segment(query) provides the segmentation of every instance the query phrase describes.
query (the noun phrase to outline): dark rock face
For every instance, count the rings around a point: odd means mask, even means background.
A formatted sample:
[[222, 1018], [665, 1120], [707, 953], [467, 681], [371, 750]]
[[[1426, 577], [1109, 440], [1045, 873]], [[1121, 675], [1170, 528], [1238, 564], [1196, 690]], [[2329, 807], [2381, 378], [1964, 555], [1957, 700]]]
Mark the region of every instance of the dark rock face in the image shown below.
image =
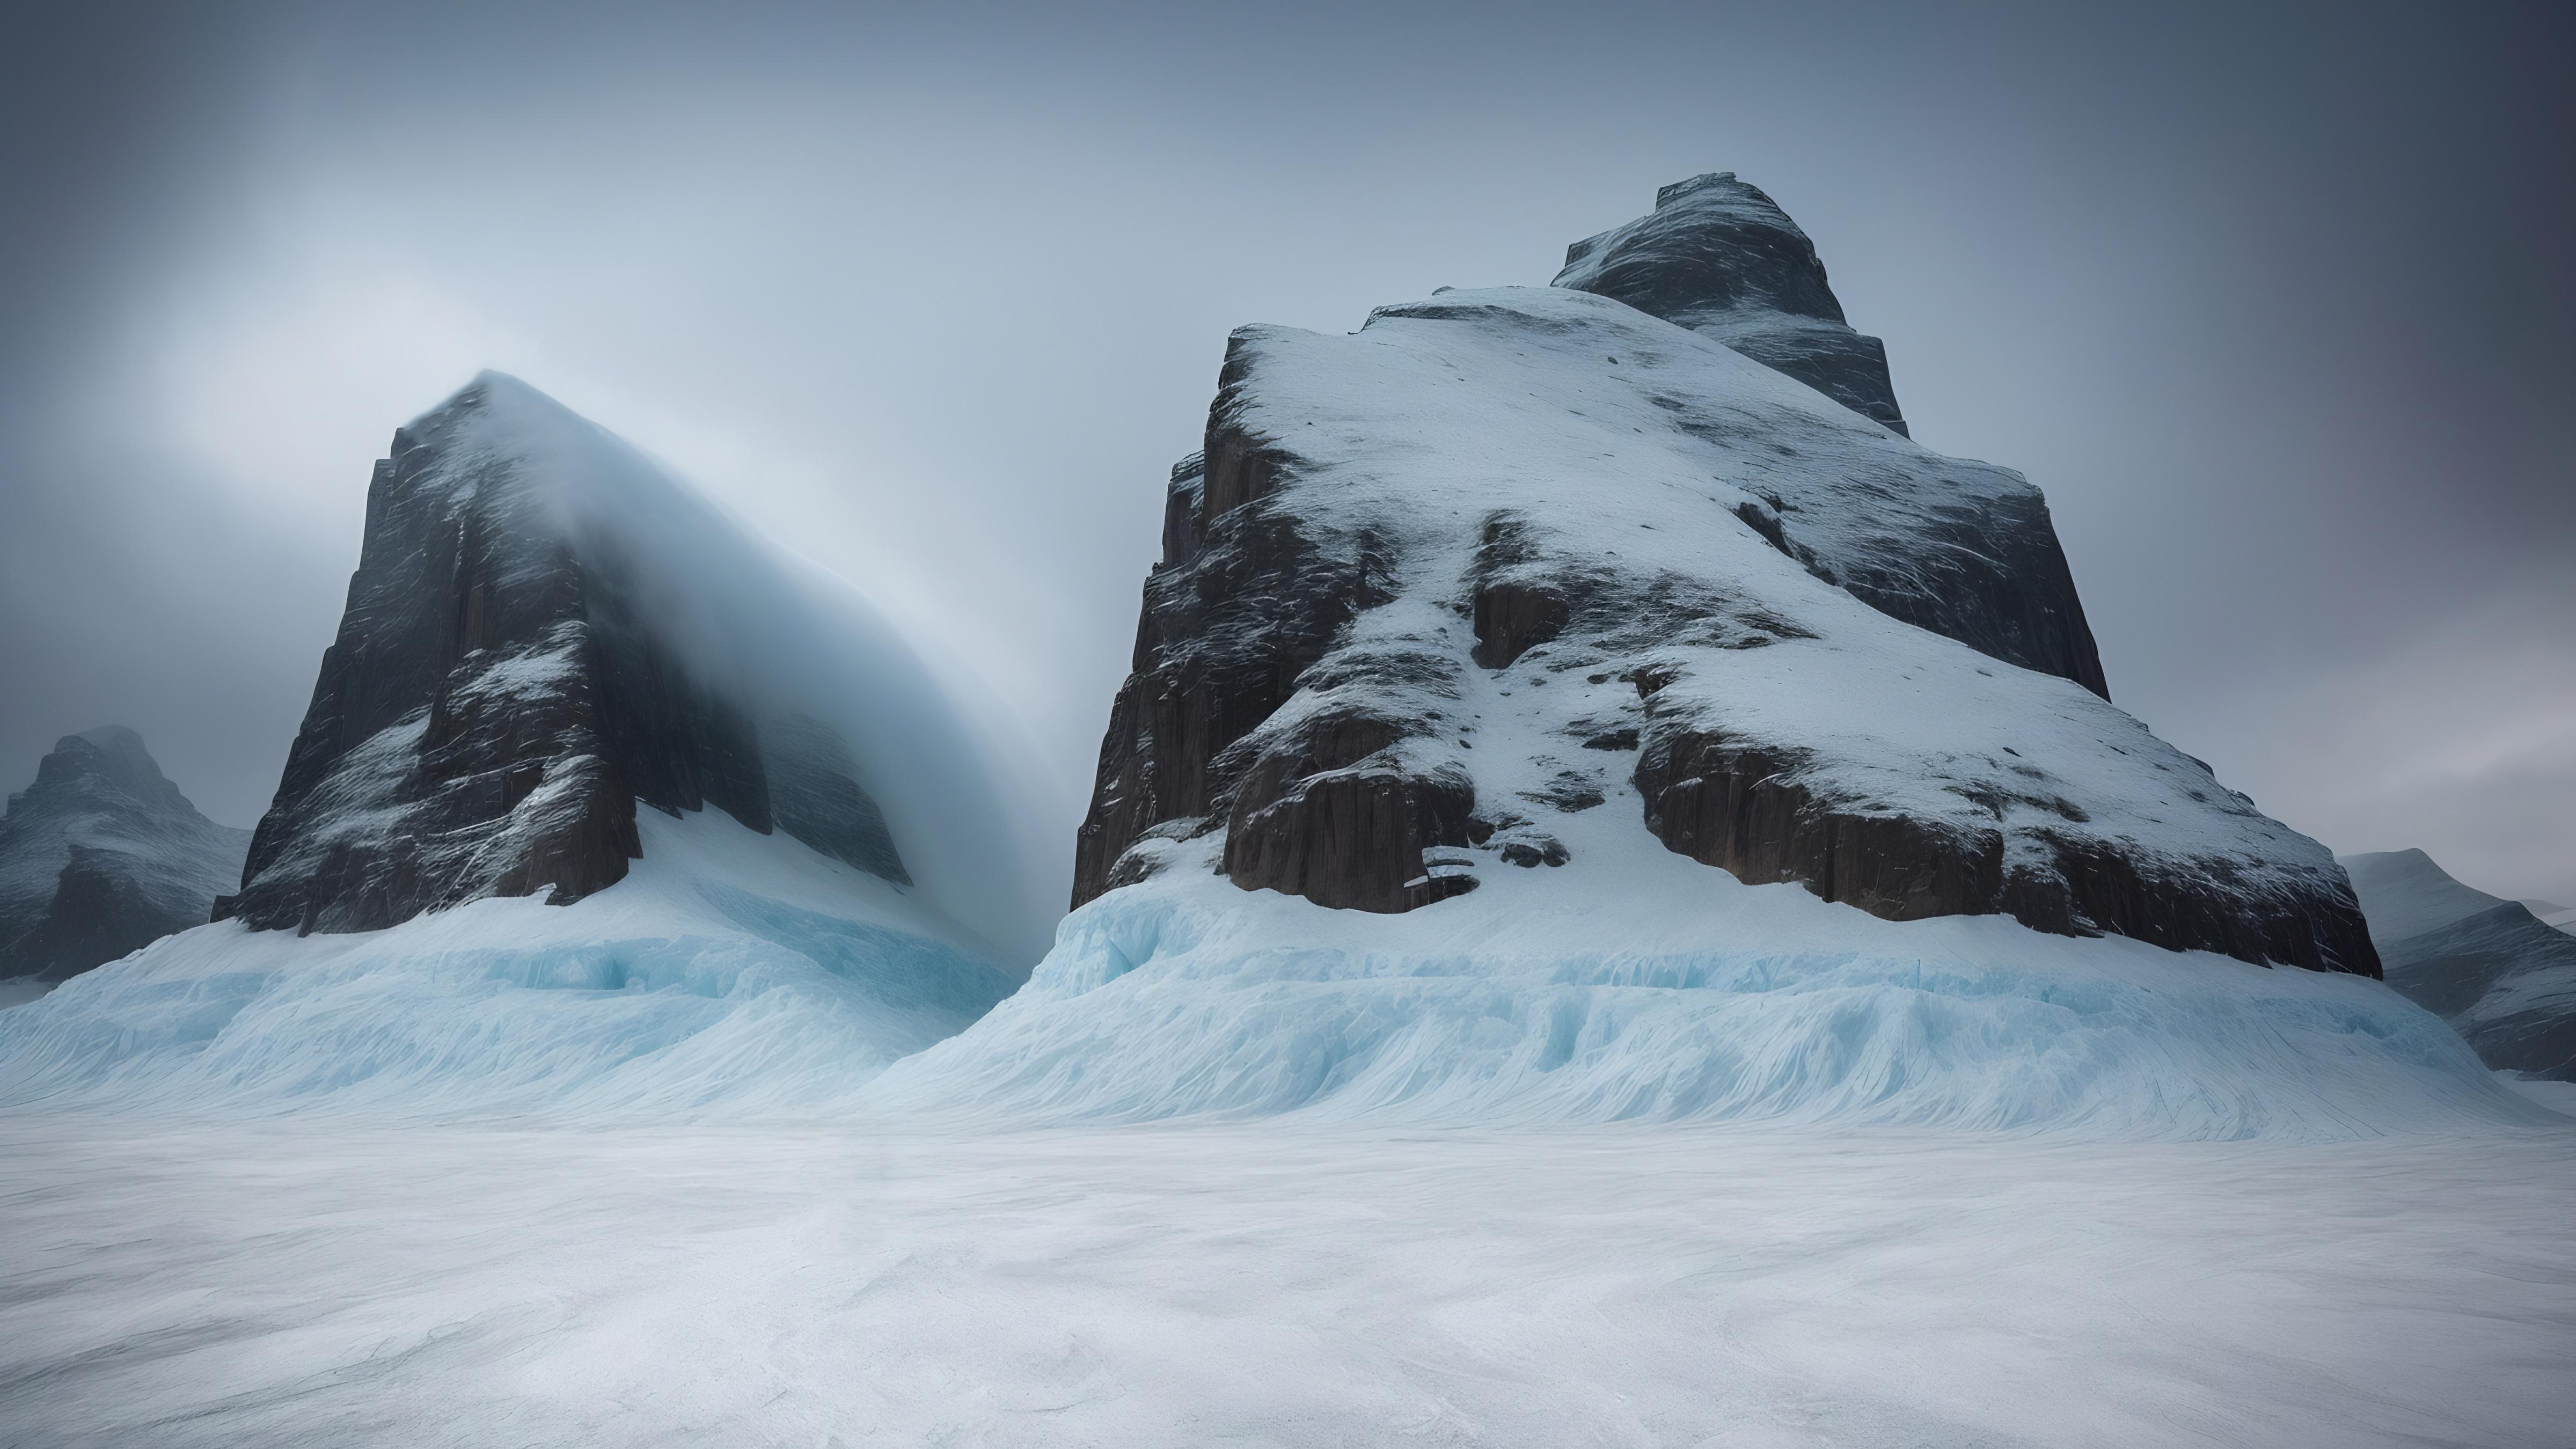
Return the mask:
[[1642, 752], [1635, 779], [1646, 804], [1646, 827], [1674, 851], [1728, 871], [1749, 884], [1801, 882], [1821, 896], [1894, 920], [1992, 912], [2004, 882], [2000, 834], [1964, 841], [1900, 816], [1870, 816], [1833, 809], [1790, 780], [1792, 762], [1768, 751], [1735, 749], [1707, 736], [1681, 732]]
[[[1229, 751], [1284, 704], [1351, 617], [1373, 597], [1368, 550], [1330, 548], [1285, 510], [1255, 506], [1294, 464], [1293, 456], [1243, 435], [1227, 422], [1227, 389], [1241, 387], [1242, 367], [1230, 358], [1210, 420], [1206, 450], [1175, 467], [1167, 496], [1164, 558], [1147, 581], [1132, 670], [1112, 706], [1092, 807], [1078, 833], [1073, 903], [1077, 906], [1108, 889], [1118, 859], [1149, 829], [1184, 820], [1213, 824], [1229, 813], [1251, 761]], [[1292, 869], [1301, 883], [1312, 879], [1302, 853], [1274, 851], [1251, 857], [1265, 876]], [[1290, 781], [1272, 770], [1267, 805], [1288, 800]], [[1351, 879], [1349, 895], [1378, 899], [1378, 889]]]
[[2524, 904], [2487, 895], [2453, 879], [2420, 850], [2350, 856], [2345, 862], [2371, 922], [2391, 987], [2453, 1024], [2487, 1066], [2553, 1080], [2576, 1081], [2576, 938], [2537, 919]]
[[2117, 851], [2044, 828], [2022, 832], [2024, 849], [2009, 866], [2003, 829], [1963, 832], [1896, 815], [1863, 813], [1816, 799], [1797, 782], [1800, 762], [1776, 752], [1731, 747], [1720, 739], [1685, 731], [1658, 737], [1642, 752], [1636, 775], [1649, 829], [1671, 849], [1755, 883], [1798, 882], [1823, 897], [1896, 921], [1959, 914], [2008, 914], [2031, 928], [2061, 935], [2122, 935], [2174, 949], [2204, 949], [2249, 960], [2378, 977], [2381, 962], [2348, 892], [2289, 895], [2256, 912], [2245, 909], [2243, 882], [2226, 877], [2204, 881], [2146, 869]]
[[0, 819], [0, 978], [34, 976], [56, 981], [122, 956], [162, 936], [203, 923], [216, 895], [237, 880], [250, 833], [208, 822], [162, 773], [136, 734], [118, 726], [63, 737], [41, 763], [33, 786], [10, 797], [7, 816]]
[[1882, 341], [1850, 329], [1811, 239], [1764, 193], [1729, 173], [1710, 173], [1661, 188], [1653, 214], [1569, 246], [1566, 264], [1553, 283], [1606, 296], [1707, 335], [1813, 388], [1899, 434], [1908, 431], [1893, 395]]
[[853, 777], [846, 749], [825, 725], [791, 715], [757, 718], [674, 644], [666, 618], [686, 616], [688, 602], [612, 528], [575, 528], [546, 474], [584, 460], [515, 444], [522, 433], [578, 437], [586, 448], [614, 443], [516, 381], [489, 374], [396, 435], [370, 486], [365, 541], [346, 610], [271, 809], [257, 828], [239, 893], [216, 907], [261, 929], [371, 931], [470, 898], [535, 894], [566, 904], [621, 880], [638, 851], [636, 802], [672, 812], [716, 806], [763, 834], [781, 826], [819, 851], [900, 883], [907, 878], [879, 811]]
[[1474, 888], [1473, 878], [1447, 870], [1435, 850], [1469, 845], [1474, 787], [1462, 774], [1408, 771], [1396, 748], [1409, 734], [1407, 722], [1337, 712], [1308, 719], [1291, 747], [1275, 746], [1259, 753], [1235, 792], [1223, 857], [1227, 876], [1246, 889], [1269, 888], [1306, 897], [1328, 907], [1397, 913]]

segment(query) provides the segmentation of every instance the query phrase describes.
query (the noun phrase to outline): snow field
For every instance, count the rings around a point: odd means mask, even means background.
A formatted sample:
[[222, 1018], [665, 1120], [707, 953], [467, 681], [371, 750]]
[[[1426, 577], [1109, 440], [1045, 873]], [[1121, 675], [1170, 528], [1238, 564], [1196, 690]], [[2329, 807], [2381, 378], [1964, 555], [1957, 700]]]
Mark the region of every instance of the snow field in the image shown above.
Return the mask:
[[132, 1118], [48, 1114], [1, 1119], [0, 1420], [12, 1445], [964, 1444], [987, 1445], [1907, 1445], [2531, 1445], [2558, 1442], [2576, 1409], [2576, 1243], [2563, 1208], [2576, 1188], [2576, 1128], [2353, 1143], [2084, 1144], [1934, 1133], [1809, 1132], [1742, 1126], [1450, 1133], [1269, 1124], [969, 1133], [875, 1123], [768, 1128], [541, 1131], [415, 1126], [388, 1133], [326, 1119], [170, 1128]]
[[863, 1093], [873, 1110], [987, 1111], [997, 1119], [1052, 1122], [1270, 1116], [1450, 1126], [1745, 1119], [2046, 1133], [2075, 1137], [2331, 1140], [2410, 1132], [2487, 1132], [2536, 1120], [2441, 1021], [2375, 981], [2168, 951], [2131, 940], [2048, 937], [1999, 916], [1887, 922], [1788, 885], [1753, 886], [1664, 850], [1633, 823], [1634, 790], [1613, 780], [1605, 804], [1552, 821], [1585, 870], [1478, 865], [1479, 890], [1395, 917], [1331, 911], [1271, 891], [1243, 892], [1213, 873], [1212, 841], [1164, 842], [1161, 873], [1077, 910], [1026, 987], [962, 1034], [898, 1064]]

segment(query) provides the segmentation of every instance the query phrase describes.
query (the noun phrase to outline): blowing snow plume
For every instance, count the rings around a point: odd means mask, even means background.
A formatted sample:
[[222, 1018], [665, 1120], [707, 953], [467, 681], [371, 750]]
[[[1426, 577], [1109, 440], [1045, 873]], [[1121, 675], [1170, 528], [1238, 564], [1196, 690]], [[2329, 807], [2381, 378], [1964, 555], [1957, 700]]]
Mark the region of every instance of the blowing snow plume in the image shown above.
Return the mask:
[[2113, 705], [2042, 495], [2017, 473], [1931, 452], [1900, 433], [1880, 348], [1846, 326], [1807, 237], [1758, 190], [1718, 174], [1665, 189], [1655, 215], [1577, 245], [1561, 286], [1454, 291], [1375, 311], [1355, 334], [1247, 326], [1230, 341], [1203, 448], [1172, 474], [1161, 564], [1147, 582], [1134, 671], [1116, 698], [1077, 855], [1076, 914], [1019, 998], [878, 1084], [887, 1100], [989, 1101], [1049, 1114], [1147, 1116], [1207, 1111], [1393, 1112], [1459, 1119], [1816, 1114], [1998, 1126], [2083, 1120], [2151, 1134], [2371, 1131], [2447, 1101], [2517, 1112], [2441, 1025], [2388, 991], [2346, 877], [2322, 846], [2272, 820]]
[[[830, 1088], [961, 1026], [1009, 988], [1008, 960], [1034, 957], [1047, 919], [1033, 853], [1005, 811], [988, 730], [846, 586], [763, 542], [624, 443], [514, 379], [489, 373], [401, 430], [373, 474], [360, 565], [273, 805], [256, 830], [238, 892], [215, 902], [216, 925], [177, 937], [78, 992], [8, 1018], [8, 1066], [25, 1091], [110, 1076], [140, 1090], [164, 1067], [260, 1098], [353, 1092], [371, 1099], [531, 1105], [617, 1077], [616, 1101], [696, 1102], [723, 1097], [779, 1063], [748, 1047], [665, 1080], [637, 1063], [709, 1032], [717, 1017], [675, 1001], [573, 1010], [574, 996], [487, 1015], [500, 985], [633, 994], [669, 986], [772, 1016], [768, 1044], [802, 1040]], [[818, 1022], [839, 1024], [854, 1045], [840, 1060], [810, 1040]], [[441, 1073], [519, 1086], [485, 1092], [430, 1081]], [[317, 1030], [318, 991], [345, 1031]], [[775, 1021], [800, 996], [814, 1020]], [[795, 1101], [817, 1083], [766, 1083]]]
[[489, 373], [397, 434], [370, 487], [366, 542], [345, 613], [272, 807], [256, 832], [241, 892], [217, 908], [260, 929], [368, 930], [473, 898], [537, 893], [564, 904], [618, 881], [637, 850], [635, 810], [720, 808], [754, 831], [783, 830], [821, 853], [899, 885], [922, 884], [930, 900], [1002, 940], [1028, 938], [1027, 879], [976, 737], [909, 650], [845, 590], [764, 544], [619, 440], [514, 379]]

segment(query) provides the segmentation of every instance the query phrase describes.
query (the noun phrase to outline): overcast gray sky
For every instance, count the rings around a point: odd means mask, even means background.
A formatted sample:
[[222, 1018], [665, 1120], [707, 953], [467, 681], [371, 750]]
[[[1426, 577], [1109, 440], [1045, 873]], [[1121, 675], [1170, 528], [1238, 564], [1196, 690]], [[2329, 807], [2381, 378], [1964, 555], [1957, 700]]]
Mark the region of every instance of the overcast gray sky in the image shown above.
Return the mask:
[[1923, 443], [2025, 470], [2050, 496], [2119, 701], [2275, 815], [2345, 851], [2419, 845], [2483, 889], [2576, 902], [2576, 282], [2576, 109], [2569, 7], [1556, 6], [1328, 6], [774, 8], [722, 20], [642, 6], [17, 7], [0, 42], [8, 220], [0, 241], [0, 777], [16, 787], [59, 733], [128, 722], [210, 815], [248, 825], [268, 803], [354, 563], [368, 469], [394, 428], [487, 365], [514, 372], [647, 447], [782, 540], [851, 578], [943, 655], [972, 662], [1021, 716], [1067, 856], [1111, 695], [1125, 667], [1169, 461], [1194, 446], [1229, 327], [1258, 320], [1337, 330], [1442, 284], [1544, 283], [1569, 242], [1648, 210], [1658, 183], [1728, 168], [1767, 188], [1816, 239], [1854, 324], [1886, 338], [1900, 403]]

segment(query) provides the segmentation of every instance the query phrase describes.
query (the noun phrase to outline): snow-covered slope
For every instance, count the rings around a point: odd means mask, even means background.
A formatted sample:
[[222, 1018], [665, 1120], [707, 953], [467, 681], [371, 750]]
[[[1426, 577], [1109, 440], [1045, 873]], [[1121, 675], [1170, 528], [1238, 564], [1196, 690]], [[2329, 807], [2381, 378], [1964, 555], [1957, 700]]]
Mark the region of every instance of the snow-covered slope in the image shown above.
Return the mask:
[[237, 887], [251, 832], [216, 824], [202, 816], [163, 774], [133, 730], [111, 725], [63, 737], [41, 762], [33, 785], [12, 795], [0, 824], [0, 979], [21, 977], [64, 978], [126, 953], [158, 937], [204, 923], [215, 898]]
[[1137, 667], [1111, 720], [1077, 894], [1134, 880], [1145, 859], [1120, 857], [1151, 834], [1222, 832], [1232, 879], [1380, 911], [1425, 904], [1521, 863], [1563, 865], [1560, 820], [1634, 786], [1614, 811], [1681, 852], [1750, 880], [1791, 880], [1885, 916], [2002, 912], [2047, 931], [2120, 934], [2287, 964], [2372, 972], [2376, 965], [2341, 873], [2324, 848], [2274, 822], [2074, 678], [2021, 666], [1862, 599], [1840, 579], [1905, 580], [1964, 634], [1997, 615], [1948, 563], [1960, 521], [2043, 513], [2029, 484], [2002, 470], [1940, 457], [1705, 337], [1606, 299], [1557, 287], [1458, 292], [1379, 311], [1354, 335], [1249, 327], [1234, 336], [1203, 463], [1178, 475], [1173, 506], [1181, 548], [1149, 582]]
[[[1550, 823], [1572, 857], [1565, 868], [1489, 869], [1476, 892], [1397, 916], [1328, 909], [1275, 891], [1242, 892], [1219, 875], [1215, 840], [1151, 841], [1156, 872], [1076, 910], [1028, 985], [966, 1032], [899, 1063], [867, 1091], [872, 1106], [895, 1111], [970, 1111], [1036, 1122], [1293, 1115], [1299, 1120], [1439, 1125], [1738, 1120], [2038, 1131], [2094, 1138], [2325, 1140], [2538, 1123], [2539, 1112], [2505, 1090], [2443, 1022], [2377, 982], [2345, 973], [2281, 970], [2114, 937], [2086, 940], [2037, 933], [1998, 915], [1888, 922], [1785, 884], [1749, 886], [1666, 850], [1633, 826], [1634, 793], [1611, 779], [1609, 803]], [[1512, 742], [1480, 735], [1478, 754]]]
[[2565, 932], [2576, 933], [2576, 908], [2545, 900], [2527, 899], [2519, 902], [2543, 923]]
[[199, 927], [67, 983], [42, 999], [0, 1013], [0, 1106], [232, 1115], [322, 1111], [405, 1117], [564, 1116], [655, 1119], [792, 1114], [836, 1110], [887, 1063], [961, 1029], [1009, 991], [1014, 977], [988, 948], [921, 904], [917, 895], [777, 834], [756, 834], [713, 808], [674, 819], [649, 810], [638, 816], [643, 854], [624, 879], [565, 907], [530, 898], [485, 898], [372, 932], [293, 935], [224, 922]]
[[2374, 938], [2383, 943], [2402, 940], [2512, 903], [2459, 882], [2419, 849], [2338, 856], [2361, 903]]
[[2537, 918], [2526, 903], [2497, 898], [2455, 880], [2419, 849], [2343, 857], [2381, 953], [2389, 986], [2447, 1019], [2491, 1067], [2551, 1080], [2576, 1082], [2576, 937]]

